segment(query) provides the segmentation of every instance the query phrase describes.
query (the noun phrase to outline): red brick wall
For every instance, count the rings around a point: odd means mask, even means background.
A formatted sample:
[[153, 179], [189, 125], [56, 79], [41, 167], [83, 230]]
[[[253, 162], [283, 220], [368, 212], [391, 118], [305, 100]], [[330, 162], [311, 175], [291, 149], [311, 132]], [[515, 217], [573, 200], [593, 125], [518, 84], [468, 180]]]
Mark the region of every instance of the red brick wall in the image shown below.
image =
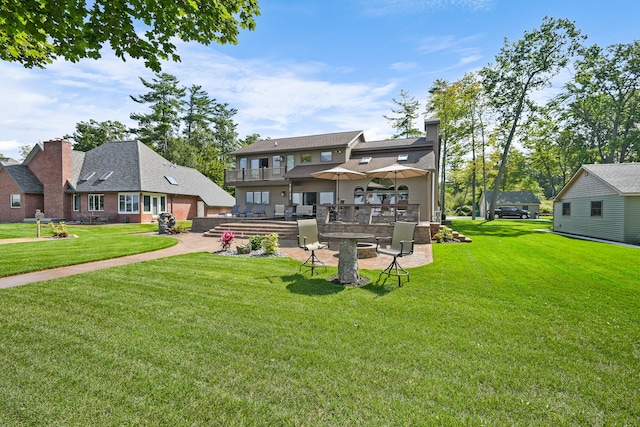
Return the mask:
[[21, 222], [25, 217], [25, 212], [24, 195], [21, 195], [21, 208], [11, 208], [11, 194], [19, 194], [20, 190], [6, 171], [0, 169], [0, 221], [5, 222]]
[[44, 207], [43, 211], [46, 217], [59, 218], [71, 217], [71, 196], [65, 193], [65, 187], [66, 181], [72, 177], [72, 146], [70, 142], [66, 140], [52, 140], [43, 143], [44, 150], [37, 153], [31, 161], [28, 166], [34, 174], [44, 186]]
[[186, 220], [191, 219], [197, 215], [197, 202], [199, 198], [194, 196], [190, 196], [168, 195], [168, 205], [167, 207], [168, 211], [172, 213], [177, 220]]

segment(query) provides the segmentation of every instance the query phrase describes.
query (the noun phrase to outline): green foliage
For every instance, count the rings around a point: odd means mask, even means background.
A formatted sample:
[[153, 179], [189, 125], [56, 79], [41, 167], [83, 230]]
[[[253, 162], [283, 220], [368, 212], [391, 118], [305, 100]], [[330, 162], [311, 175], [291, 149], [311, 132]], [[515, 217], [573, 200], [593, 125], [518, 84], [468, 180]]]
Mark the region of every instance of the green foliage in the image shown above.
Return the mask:
[[53, 237], [66, 237], [69, 235], [66, 224], [64, 222], [60, 222], [56, 223], [52, 221], [53, 222], [50, 222], [48, 226]]
[[116, 141], [121, 141], [129, 139], [130, 134], [128, 128], [122, 123], [118, 121], [111, 121], [111, 120], [99, 122], [92, 119], [87, 122], [80, 122], [76, 124], [76, 131], [71, 135], [65, 135], [65, 138], [72, 138], [74, 142], [73, 146], [74, 150], [85, 152], [90, 150], [107, 142]]
[[277, 253], [279, 249], [279, 245], [278, 240], [279, 237], [277, 233], [274, 233], [263, 236], [262, 243], [266, 255], [272, 255]]
[[[68, 0], [49, 1], [34, 0], [30, 1], [7, 1], [0, 3], [0, 59], [18, 62], [27, 67], [44, 67], [59, 56], [75, 63], [83, 58], [99, 59], [104, 46], [109, 45], [116, 55], [124, 60], [128, 57], [143, 59], [146, 66], [155, 71], [160, 71], [162, 60], [180, 61], [174, 38], [185, 42], [194, 41], [203, 44], [214, 42], [236, 44], [239, 28], [253, 30], [256, 24], [254, 18], [260, 14], [257, 0], [217, 0], [183, 1], [161, 0], [150, 2], [98, 0], [86, 3]], [[145, 26], [142, 32], [139, 27], [142, 22]]]
[[382, 116], [390, 122], [392, 127], [398, 131], [392, 138], [402, 138], [419, 137], [424, 135], [424, 133], [415, 127], [415, 121], [418, 117], [419, 102], [405, 90], [401, 90], [400, 95], [400, 99], [393, 99], [393, 102], [399, 107], [391, 111], [399, 117]]
[[446, 226], [442, 226], [439, 232], [434, 236], [437, 242], [440, 243], [448, 242], [453, 240], [453, 230], [450, 228]]
[[257, 235], [252, 235], [254, 236], [249, 236], [249, 240], [251, 248], [252, 251], [256, 251], [262, 248], [263, 240], [263, 236]]

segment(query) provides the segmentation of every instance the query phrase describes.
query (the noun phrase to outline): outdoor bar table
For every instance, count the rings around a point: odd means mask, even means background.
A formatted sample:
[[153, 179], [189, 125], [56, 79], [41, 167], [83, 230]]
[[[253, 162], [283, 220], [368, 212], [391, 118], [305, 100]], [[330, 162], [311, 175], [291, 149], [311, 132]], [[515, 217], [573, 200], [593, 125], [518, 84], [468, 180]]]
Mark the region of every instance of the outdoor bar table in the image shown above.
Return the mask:
[[358, 284], [360, 277], [358, 273], [357, 240], [371, 239], [375, 236], [369, 233], [347, 232], [329, 232], [321, 234], [322, 237], [328, 239], [336, 239], [340, 241], [339, 251], [338, 274], [338, 280], [342, 285]]

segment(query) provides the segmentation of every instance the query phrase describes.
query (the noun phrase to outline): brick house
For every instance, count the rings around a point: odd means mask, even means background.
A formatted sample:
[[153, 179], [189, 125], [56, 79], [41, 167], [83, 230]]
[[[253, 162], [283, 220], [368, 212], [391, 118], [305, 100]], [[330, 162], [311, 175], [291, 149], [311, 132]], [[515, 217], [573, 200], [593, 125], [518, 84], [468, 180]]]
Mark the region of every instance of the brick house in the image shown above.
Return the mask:
[[37, 209], [41, 210], [47, 218], [70, 221], [89, 220], [142, 223], [154, 221], [161, 212], [170, 212], [179, 220], [191, 219], [196, 216], [205, 216], [226, 210], [234, 204], [234, 198], [195, 169], [174, 165], [139, 141], [109, 142], [86, 152], [73, 151], [70, 141], [59, 139], [37, 144], [21, 164], [5, 162], [0, 166], [0, 222], [21, 222], [27, 219], [33, 219]]

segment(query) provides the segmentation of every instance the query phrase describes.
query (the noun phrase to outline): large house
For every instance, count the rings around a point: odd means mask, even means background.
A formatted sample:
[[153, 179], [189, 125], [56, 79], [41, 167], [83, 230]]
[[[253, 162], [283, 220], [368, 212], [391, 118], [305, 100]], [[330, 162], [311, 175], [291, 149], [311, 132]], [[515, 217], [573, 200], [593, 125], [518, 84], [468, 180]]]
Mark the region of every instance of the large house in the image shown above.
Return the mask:
[[583, 165], [557, 195], [554, 200], [554, 231], [565, 233], [634, 244], [640, 243], [640, 163], [625, 163], [621, 164], [597, 164]]
[[86, 152], [73, 151], [70, 141], [58, 139], [37, 144], [22, 163], [4, 162], [0, 167], [0, 222], [19, 222], [34, 218], [36, 210], [40, 210], [46, 218], [70, 221], [78, 220], [141, 223], [155, 221], [161, 212], [171, 212], [179, 221], [216, 213], [229, 208], [234, 204], [234, 198], [195, 169], [175, 165], [169, 162], [146, 145], [138, 141], [109, 142]]
[[[419, 221], [438, 221], [439, 213], [437, 204], [439, 152], [439, 119], [425, 120], [426, 137], [377, 141], [365, 141], [363, 131], [353, 131], [297, 137], [260, 140], [231, 153], [236, 159], [235, 169], [225, 171], [225, 185], [236, 188], [236, 203], [243, 206], [264, 205], [267, 216], [273, 216], [276, 205], [285, 205], [294, 211], [301, 206], [311, 206], [319, 216], [331, 205], [357, 205], [407, 202], [416, 207]], [[374, 170], [393, 165], [405, 165], [424, 172], [421, 176], [406, 178], [377, 178], [366, 174]], [[311, 174], [338, 167], [365, 174], [359, 179], [338, 181], [316, 178]]]

